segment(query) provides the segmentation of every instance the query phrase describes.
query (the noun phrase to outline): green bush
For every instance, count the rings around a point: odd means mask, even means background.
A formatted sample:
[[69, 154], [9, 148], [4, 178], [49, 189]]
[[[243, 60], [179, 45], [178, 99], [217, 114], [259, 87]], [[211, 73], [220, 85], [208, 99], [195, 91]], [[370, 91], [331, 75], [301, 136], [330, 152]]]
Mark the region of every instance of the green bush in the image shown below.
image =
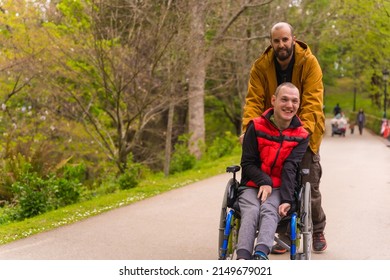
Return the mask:
[[239, 141], [237, 137], [238, 136], [233, 135], [230, 131], [226, 131], [224, 137], [216, 137], [209, 148], [207, 150], [206, 157], [211, 160], [215, 160], [224, 156], [229, 155], [230, 155], [235, 148], [239, 145]]
[[85, 164], [81, 163], [79, 164], [67, 164], [62, 167], [59, 171], [57, 171], [58, 174], [62, 174], [61, 178], [62, 177], [68, 180], [72, 180], [80, 182], [82, 182], [86, 179], [85, 176], [86, 172], [86, 168]]
[[83, 191], [83, 187], [82, 183], [85, 179], [86, 168], [84, 164], [80, 164], [74, 165], [66, 164], [59, 170], [57, 175], [53, 174], [48, 178], [47, 183], [48, 187], [53, 195], [53, 201], [51, 207], [55, 209], [77, 202], [80, 198], [81, 194]]
[[82, 184], [75, 180], [69, 180], [62, 178], [52, 178], [54, 179], [47, 182], [51, 186], [47, 186], [52, 190], [54, 195], [54, 199], [52, 204], [52, 208], [56, 209], [64, 206], [72, 204], [78, 201], [80, 197], [82, 190]]
[[83, 168], [79, 166], [65, 166], [64, 169], [63, 177], [59, 177], [54, 174], [42, 178], [38, 173], [31, 171], [31, 165], [27, 163], [23, 171], [25, 171], [12, 186], [12, 191], [14, 196], [13, 201], [14, 206], [13, 213], [13, 219], [20, 220], [38, 215], [48, 211], [56, 209], [74, 203], [78, 201], [82, 192], [82, 185], [76, 175], [82, 173]]
[[180, 136], [179, 137], [179, 142], [175, 144], [174, 148], [174, 152], [171, 159], [170, 169], [170, 173], [173, 174], [179, 172], [180, 172], [191, 169], [195, 166], [196, 162], [196, 157], [190, 153], [188, 147], [189, 135], [182, 135]]
[[[41, 178], [48, 178], [51, 174], [55, 174], [61, 178], [63, 173], [70, 172], [68, 167], [63, 168], [68, 165], [72, 157], [64, 158], [65, 153], [60, 152], [52, 145], [49, 142], [43, 141], [34, 142], [33, 140], [20, 137], [15, 139], [11, 138], [6, 140], [1, 154], [0, 167], [0, 200], [4, 200], [10, 202], [15, 198], [11, 186], [17, 182], [21, 182], [26, 179], [26, 174], [37, 174], [34, 176]], [[85, 167], [81, 166], [72, 167], [74, 170], [72, 174], [69, 174], [68, 178], [78, 176], [79, 179], [85, 176]]]
[[5, 200], [3, 201], [11, 202], [14, 196], [12, 188], [12, 184], [18, 181], [28, 172], [32, 169], [32, 165], [28, 161], [28, 159], [18, 152], [17, 154], [12, 154], [1, 160], [0, 165], [1, 163], [0, 170], [0, 200]]
[[14, 209], [14, 208], [9, 207], [8, 203], [4, 204], [6, 205], [1, 205], [4, 207], [0, 207], [0, 225], [7, 224], [5, 223], [10, 223], [14, 220], [16, 220], [13, 217], [15, 212]]
[[138, 185], [137, 172], [136, 168], [129, 168], [125, 173], [120, 175], [118, 178], [118, 182], [120, 189], [124, 190], [126, 189], [130, 189], [135, 187]]
[[12, 188], [15, 198], [14, 198], [17, 206], [15, 209], [15, 219], [20, 220], [38, 215], [45, 212], [49, 210], [50, 206], [48, 202], [49, 199], [48, 190], [46, 186], [46, 182], [42, 179], [38, 177], [36, 173], [25, 173], [20, 180], [12, 184]]
[[124, 173], [119, 175], [117, 179], [118, 184], [120, 189], [125, 190], [133, 188], [137, 186], [139, 182], [140, 176], [141, 178], [142, 165], [138, 163], [134, 163], [132, 154], [129, 154], [127, 159], [127, 163], [125, 167], [125, 171]]

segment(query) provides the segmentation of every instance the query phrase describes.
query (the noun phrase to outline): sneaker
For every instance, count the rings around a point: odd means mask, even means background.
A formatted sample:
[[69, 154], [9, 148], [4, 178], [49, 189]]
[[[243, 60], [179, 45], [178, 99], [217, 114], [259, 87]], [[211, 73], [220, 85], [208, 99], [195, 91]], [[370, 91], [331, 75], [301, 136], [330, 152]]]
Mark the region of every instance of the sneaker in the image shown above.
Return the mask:
[[267, 255], [264, 253], [260, 251], [256, 251], [253, 256], [253, 260], [269, 260]]
[[314, 233], [313, 236], [313, 251], [317, 252], [321, 252], [327, 249], [327, 243], [323, 233]]
[[286, 249], [280, 245], [279, 244], [275, 244], [272, 248], [271, 250], [271, 254], [285, 254], [287, 251], [287, 249]]

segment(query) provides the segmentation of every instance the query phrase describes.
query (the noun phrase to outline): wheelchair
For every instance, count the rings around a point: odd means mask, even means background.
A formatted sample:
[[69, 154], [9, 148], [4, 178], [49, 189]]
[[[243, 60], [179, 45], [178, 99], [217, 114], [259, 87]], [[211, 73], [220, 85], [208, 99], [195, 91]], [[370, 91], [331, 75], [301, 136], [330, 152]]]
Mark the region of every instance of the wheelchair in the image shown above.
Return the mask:
[[[297, 186], [294, 192], [295, 201], [292, 206], [289, 215], [280, 220], [276, 233], [280, 236], [288, 236], [287, 242], [275, 235], [274, 241], [289, 251], [291, 260], [311, 260], [311, 253], [313, 229], [311, 217], [311, 192], [310, 183], [303, 184], [302, 177], [309, 174], [309, 169], [300, 169], [297, 180]], [[240, 171], [240, 166], [235, 165], [227, 167], [226, 172], [232, 173], [232, 178], [229, 179], [224, 193], [220, 217], [219, 228], [218, 260], [232, 260], [236, 259], [236, 252], [238, 240], [238, 236], [240, 225], [240, 212], [238, 204], [238, 191], [239, 183], [236, 177], [236, 173]]]

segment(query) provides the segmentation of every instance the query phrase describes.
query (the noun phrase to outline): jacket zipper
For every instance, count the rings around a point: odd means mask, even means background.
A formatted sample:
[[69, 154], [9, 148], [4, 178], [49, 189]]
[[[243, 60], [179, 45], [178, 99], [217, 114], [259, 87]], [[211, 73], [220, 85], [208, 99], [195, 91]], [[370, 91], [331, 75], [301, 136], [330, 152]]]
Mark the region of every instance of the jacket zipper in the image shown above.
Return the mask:
[[272, 171], [275, 165], [281, 149], [282, 148], [282, 144], [284, 140], [284, 135], [283, 135], [281, 130], [279, 130], [280, 136], [281, 142], [280, 140], [280, 145], [277, 152], [275, 156], [275, 158], [271, 166], [271, 173], [272, 175]]

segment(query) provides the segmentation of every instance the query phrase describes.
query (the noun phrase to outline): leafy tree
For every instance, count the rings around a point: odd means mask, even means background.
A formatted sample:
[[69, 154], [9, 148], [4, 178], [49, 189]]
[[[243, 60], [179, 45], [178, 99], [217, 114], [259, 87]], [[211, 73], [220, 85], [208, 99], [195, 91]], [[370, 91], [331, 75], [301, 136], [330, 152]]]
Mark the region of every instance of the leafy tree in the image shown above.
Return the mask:
[[[59, 109], [63, 115], [83, 123], [86, 129], [111, 161], [114, 161], [122, 174], [127, 168], [127, 157], [132, 153], [137, 160], [144, 150], [144, 137], [148, 135], [148, 129], [151, 124], [156, 123], [169, 106], [170, 100], [167, 96], [170, 88], [169, 83], [174, 83], [173, 79], [166, 81], [164, 58], [177, 30], [177, 21], [171, 20], [177, 16], [169, 11], [176, 8], [169, 3], [163, 4], [147, 1], [131, 3], [121, 0], [116, 1], [95, 1], [91, 3], [78, 1], [62, 1], [58, 7], [63, 17], [59, 23], [51, 22], [46, 25], [53, 42], [57, 47], [57, 52], [53, 54], [54, 60], [53, 68], [62, 68], [58, 71], [52, 71], [48, 80], [53, 88], [61, 105]], [[171, 62], [166, 60], [167, 66]], [[153, 129], [159, 128], [153, 125]]]
[[[337, 72], [337, 77], [349, 77], [353, 79], [354, 83], [354, 94], [368, 92], [372, 97], [374, 102], [379, 103], [374, 99], [377, 99], [379, 90], [377, 82], [371, 83], [378, 80], [374, 77], [381, 76], [382, 70], [386, 68], [388, 63], [385, 57], [389, 57], [390, 30], [389, 11], [390, 7], [388, 2], [384, 1], [373, 1], [348, 0], [344, 1], [328, 1], [330, 6], [329, 17], [326, 24], [319, 34], [316, 35], [319, 43], [319, 58], [324, 71], [325, 81], [330, 84], [335, 77]], [[352, 110], [355, 110], [356, 95]]]

